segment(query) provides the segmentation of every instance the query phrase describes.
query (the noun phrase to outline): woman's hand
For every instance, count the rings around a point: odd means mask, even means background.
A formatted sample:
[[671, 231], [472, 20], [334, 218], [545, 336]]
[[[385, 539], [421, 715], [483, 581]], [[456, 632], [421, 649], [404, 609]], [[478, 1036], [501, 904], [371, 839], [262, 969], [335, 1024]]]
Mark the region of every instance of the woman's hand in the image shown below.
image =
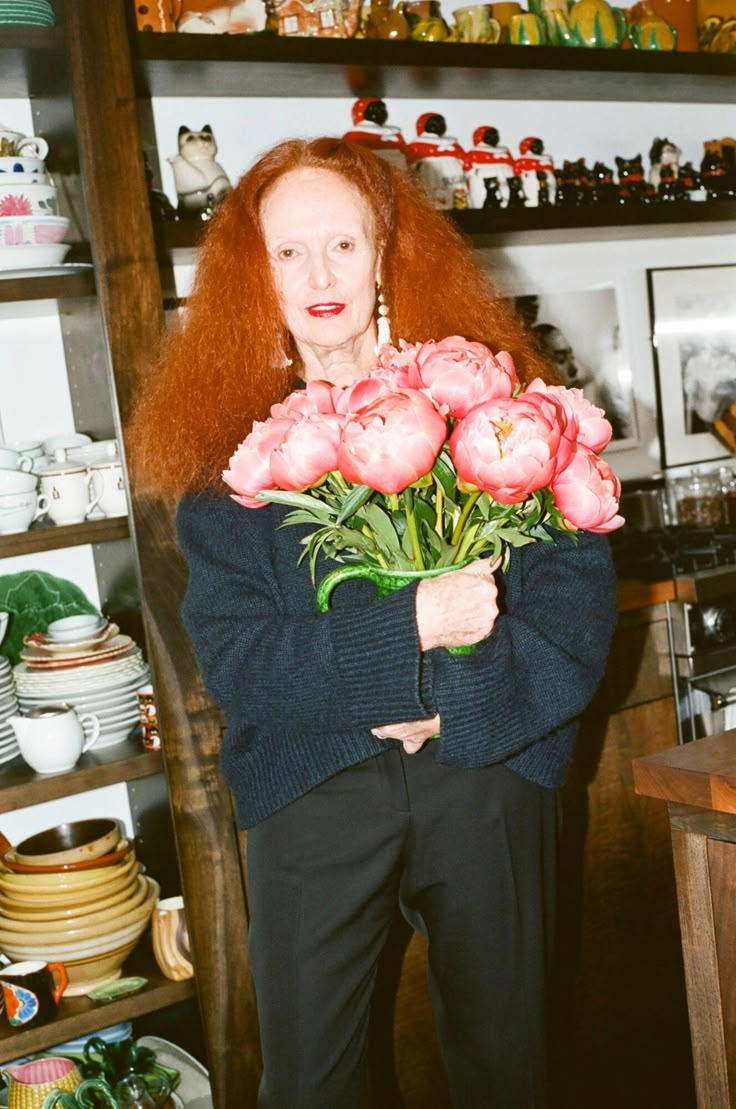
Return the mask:
[[417, 588], [415, 610], [420, 646], [423, 651], [440, 646], [444, 647], [470, 645], [488, 637], [493, 629], [498, 614], [497, 591], [494, 572], [500, 564], [500, 558], [492, 563], [486, 559], [478, 559], [467, 566], [450, 573], [422, 580]]
[[414, 721], [382, 726], [372, 730], [372, 734], [380, 739], [393, 739], [401, 741], [407, 754], [413, 754], [420, 750], [426, 741], [439, 733], [440, 729], [440, 718], [437, 714], [432, 719]]

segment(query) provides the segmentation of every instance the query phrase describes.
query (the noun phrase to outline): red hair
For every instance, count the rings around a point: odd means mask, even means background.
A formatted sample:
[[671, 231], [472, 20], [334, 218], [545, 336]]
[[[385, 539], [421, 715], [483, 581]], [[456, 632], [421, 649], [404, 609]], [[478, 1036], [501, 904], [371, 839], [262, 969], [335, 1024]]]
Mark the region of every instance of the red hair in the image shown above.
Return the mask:
[[[292, 140], [279, 144], [264, 155], [225, 197], [209, 226], [200, 250], [196, 278], [182, 318], [163, 335], [160, 351], [130, 424], [127, 442], [134, 479], [140, 490], [173, 494], [221, 485], [221, 473], [239, 442], [248, 434], [254, 421], [267, 419], [270, 407], [293, 389], [300, 358], [284, 323], [261, 230], [259, 211], [266, 192], [282, 176], [297, 169], [316, 168], [334, 171], [358, 189], [372, 211], [381, 261], [382, 290], [389, 309], [393, 341], [420, 342], [456, 334], [511, 353], [522, 382], [539, 375], [553, 382], [553, 373], [512, 308], [499, 297], [460, 235], [404, 175], [361, 146], [338, 139], [322, 138], [310, 141]], [[285, 355], [293, 359], [293, 368], [284, 367]]]

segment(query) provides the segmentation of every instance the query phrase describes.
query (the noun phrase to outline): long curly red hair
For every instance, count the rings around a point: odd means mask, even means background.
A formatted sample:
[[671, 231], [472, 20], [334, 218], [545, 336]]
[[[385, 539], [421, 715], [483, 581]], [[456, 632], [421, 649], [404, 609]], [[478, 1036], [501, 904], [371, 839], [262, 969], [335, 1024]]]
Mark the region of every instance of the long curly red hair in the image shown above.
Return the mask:
[[[416, 342], [455, 334], [511, 353], [522, 382], [538, 375], [551, 382], [555, 375], [512, 308], [499, 295], [456, 229], [403, 174], [363, 147], [334, 138], [284, 141], [265, 154], [227, 195], [210, 224], [201, 247], [195, 281], [182, 317], [163, 335], [160, 350], [130, 424], [126, 441], [134, 483], [140, 491], [171, 495], [221, 485], [221, 473], [238, 443], [293, 387], [300, 359], [283, 319], [260, 226], [260, 208], [266, 192], [283, 175], [301, 168], [327, 169], [340, 175], [357, 188], [371, 208], [381, 260], [382, 290], [390, 312], [392, 338]], [[294, 361], [291, 367], [283, 366], [286, 355]]]

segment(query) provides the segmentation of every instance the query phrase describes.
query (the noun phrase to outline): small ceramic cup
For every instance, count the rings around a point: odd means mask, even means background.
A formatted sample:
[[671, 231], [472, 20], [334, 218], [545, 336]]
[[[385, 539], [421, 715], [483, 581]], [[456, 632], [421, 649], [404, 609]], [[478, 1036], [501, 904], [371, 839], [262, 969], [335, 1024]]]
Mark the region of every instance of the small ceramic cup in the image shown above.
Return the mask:
[[48, 498], [43, 495], [39, 496], [35, 488], [27, 492], [0, 494], [0, 534], [11, 534], [26, 531], [34, 521], [45, 515], [48, 508]]
[[192, 963], [187, 924], [184, 909], [183, 897], [176, 896], [159, 901], [153, 911], [151, 923], [154, 956], [163, 975], [170, 979], [176, 981], [192, 977], [194, 972]]
[[501, 36], [502, 26], [492, 15], [492, 6], [488, 4], [478, 4], [459, 8], [454, 10], [453, 15], [461, 39], [465, 42], [488, 43], [497, 43]]
[[[44, 1023], [54, 1017], [58, 1003], [68, 984], [68, 976], [63, 963], [29, 960], [0, 967], [0, 979], [6, 1016], [11, 1026], [27, 1028]], [[55, 980], [55, 973], [59, 979], [58, 986]]]
[[13, 174], [15, 179], [15, 175], [20, 174], [26, 175], [43, 176], [45, 173], [45, 162], [41, 159], [30, 155], [22, 154], [7, 156], [0, 157], [0, 174]]
[[96, 497], [96, 502], [106, 517], [112, 517], [126, 515], [128, 510], [122, 466], [119, 461], [105, 461], [89, 465], [89, 469], [92, 479], [92, 488]]
[[94, 494], [90, 497], [91, 473], [84, 465], [53, 463], [49, 468], [39, 471], [42, 492], [48, 497], [48, 514], [53, 523], [62, 526], [84, 522], [98, 503], [99, 496]]
[[5, 447], [0, 447], [0, 468], [11, 470], [20, 470], [26, 472], [30, 472], [33, 466], [33, 461], [30, 457], [23, 455], [19, 452]]

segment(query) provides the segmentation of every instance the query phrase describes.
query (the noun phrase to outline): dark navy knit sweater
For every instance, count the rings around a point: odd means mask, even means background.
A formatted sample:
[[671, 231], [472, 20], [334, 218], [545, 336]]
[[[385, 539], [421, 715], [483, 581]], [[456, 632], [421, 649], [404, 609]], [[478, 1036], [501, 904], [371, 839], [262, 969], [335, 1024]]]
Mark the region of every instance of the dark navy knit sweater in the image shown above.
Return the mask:
[[[183, 614], [208, 691], [226, 714], [227, 726], [220, 761], [234, 796], [240, 827], [251, 827], [339, 771], [386, 750], [387, 743], [370, 735], [371, 727], [441, 715], [441, 741], [433, 741], [437, 763], [466, 769], [501, 762], [537, 784], [554, 790], [562, 784], [573, 747], [577, 719], [589, 702], [602, 675], [616, 616], [615, 581], [607, 539], [583, 533], [577, 545], [566, 536], [553, 543], [536, 543], [514, 551], [508, 573], [502, 576], [503, 609], [490, 636], [470, 655], [454, 656], [442, 648], [421, 652], [414, 612], [416, 585], [406, 586], [388, 598], [376, 600], [369, 581], [345, 581], [334, 591], [330, 613], [318, 614], [308, 564], [296, 565], [307, 526], [278, 527], [288, 510], [277, 506], [247, 510], [225, 495], [203, 494], [183, 499], [177, 514], [178, 540], [191, 569]], [[336, 564], [324, 560], [318, 567], [318, 579]]]

